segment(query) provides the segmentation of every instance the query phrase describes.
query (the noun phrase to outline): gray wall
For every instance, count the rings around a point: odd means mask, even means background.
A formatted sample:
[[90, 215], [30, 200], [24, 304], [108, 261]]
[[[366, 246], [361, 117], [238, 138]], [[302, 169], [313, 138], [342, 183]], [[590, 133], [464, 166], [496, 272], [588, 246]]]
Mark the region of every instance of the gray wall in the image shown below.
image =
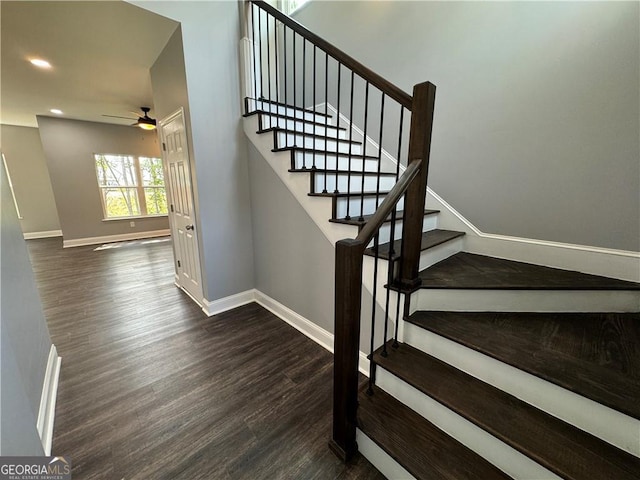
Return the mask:
[[145, 218], [135, 219], [135, 227], [130, 227], [128, 219], [103, 221], [102, 205], [96, 177], [94, 153], [128, 154], [160, 157], [156, 132], [148, 132], [132, 127], [38, 116], [37, 119], [63, 235], [65, 241], [87, 238], [169, 229], [167, 217]]
[[249, 145], [249, 167], [251, 183], [251, 205], [254, 242], [255, 276], [255, 287], [326, 330], [333, 333], [334, 275], [334, 248], [278, 177], [254, 146]]
[[484, 232], [630, 250], [640, 250], [639, 73], [639, 4], [635, 2], [348, 2], [314, 1], [294, 15], [295, 19], [407, 91], [415, 84], [429, 79], [438, 86], [430, 179], [431, 187]]
[[3, 165], [0, 169], [2, 178], [1, 201], [1, 279], [0, 324], [1, 347], [0, 359], [2, 366], [1, 384], [0, 441], [0, 455], [43, 455], [43, 449], [35, 426], [37, 418], [45, 373], [51, 342], [25, 243], [6, 178]]
[[[205, 299], [212, 301], [253, 288], [253, 250], [246, 140], [241, 125], [239, 65], [240, 11], [238, 2], [143, 2], [137, 1], [131, 3], [181, 22], [185, 72], [189, 101], [188, 109], [191, 123], [191, 133], [194, 169], [195, 202], [199, 215], [199, 230], [204, 267]], [[161, 80], [154, 74], [153, 83], [155, 89]], [[154, 103], [159, 100], [154, 90]]]
[[1, 150], [5, 155], [21, 216], [20, 224], [24, 233], [42, 232], [60, 230], [60, 225], [48, 171], [38, 129], [34, 128], [6, 125], [0, 125]]
[[[329, 332], [334, 333], [335, 250], [333, 246], [251, 143], [249, 149], [249, 169], [251, 182], [251, 197], [255, 268], [255, 288], [268, 295]], [[360, 348], [364, 353], [369, 351], [372, 300], [372, 295], [363, 287], [362, 296], [362, 326]], [[376, 347], [382, 344], [384, 314], [377, 304], [376, 309]], [[394, 324], [389, 323], [389, 332], [393, 332]]]

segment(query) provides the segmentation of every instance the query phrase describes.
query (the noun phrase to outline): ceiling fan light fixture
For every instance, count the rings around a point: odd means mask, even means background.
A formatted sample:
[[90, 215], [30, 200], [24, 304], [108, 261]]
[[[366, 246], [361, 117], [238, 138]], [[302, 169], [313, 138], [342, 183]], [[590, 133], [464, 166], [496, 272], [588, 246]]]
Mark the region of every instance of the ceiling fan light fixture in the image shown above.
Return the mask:
[[151, 119], [143, 118], [142, 117], [138, 119], [137, 126], [144, 130], [152, 130], [156, 129], [156, 124], [155, 120]]

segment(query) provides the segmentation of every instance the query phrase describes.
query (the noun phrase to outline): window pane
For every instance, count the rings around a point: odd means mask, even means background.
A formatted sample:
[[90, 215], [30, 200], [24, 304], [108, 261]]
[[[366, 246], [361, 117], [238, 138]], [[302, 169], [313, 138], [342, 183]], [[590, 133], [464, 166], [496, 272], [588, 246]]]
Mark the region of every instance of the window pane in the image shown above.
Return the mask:
[[106, 155], [101, 154], [95, 155], [97, 176], [99, 185], [104, 187], [127, 186], [133, 186], [137, 185], [135, 170], [135, 165], [134, 158], [130, 156]]
[[155, 158], [139, 157], [142, 182], [142, 186], [164, 186], [163, 169], [162, 160], [159, 158]]
[[136, 216], [140, 215], [140, 210], [137, 195], [137, 190], [134, 188], [103, 188], [104, 201], [105, 207], [105, 213], [107, 218], [132, 216]]
[[144, 187], [147, 212], [148, 215], [159, 215], [168, 213], [166, 195], [165, 189], [162, 187]]

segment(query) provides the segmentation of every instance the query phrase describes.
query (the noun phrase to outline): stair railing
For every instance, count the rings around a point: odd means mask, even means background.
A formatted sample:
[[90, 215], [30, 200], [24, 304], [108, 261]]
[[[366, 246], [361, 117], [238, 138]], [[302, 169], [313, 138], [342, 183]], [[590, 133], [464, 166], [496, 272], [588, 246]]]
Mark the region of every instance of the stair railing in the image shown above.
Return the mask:
[[[375, 331], [382, 330], [382, 355], [386, 354], [390, 319], [395, 325], [391, 345], [397, 345], [401, 293], [409, 293], [419, 285], [419, 264], [436, 86], [428, 82], [415, 85], [411, 96], [342, 51], [264, 1], [252, 0], [247, 3], [247, 32], [251, 36], [249, 93], [245, 101], [246, 113], [259, 110], [259, 129], [284, 133], [279, 138], [276, 150], [291, 150], [303, 158], [296, 168], [322, 174], [317, 194], [346, 198], [344, 209], [334, 213], [344, 221], [351, 221], [361, 228], [357, 238], [336, 242], [333, 431], [330, 447], [345, 462], [356, 453], [356, 422], [364, 257], [366, 252], [373, 256], [371, 321], [367, 326], [371, 331], [369, 346], [369, 360], [380, 343]], [[386, 291], [383, 329], [376, 325], [379, 272], [379, 258], [382, 254], [388, 258], [385, 286], [399, 290], [393, 305], [390, 288]], [[380, 251], [380, 230], [390, 219], [389, 250]], [[393, 179], [393, 188], [380, 187], [385, 174]], [[370, 362], [369, 393], [375, 377], [374, 363]], [[402, 236], [399, 240], [394, 225], [402, 219]], [[361, 151], [355, 151], [355, 139], [362, 142]], [[322, 136], [315, 133], [317, 125], [324, 128]], [[341, 128], [347, 138], [339, 139]]]

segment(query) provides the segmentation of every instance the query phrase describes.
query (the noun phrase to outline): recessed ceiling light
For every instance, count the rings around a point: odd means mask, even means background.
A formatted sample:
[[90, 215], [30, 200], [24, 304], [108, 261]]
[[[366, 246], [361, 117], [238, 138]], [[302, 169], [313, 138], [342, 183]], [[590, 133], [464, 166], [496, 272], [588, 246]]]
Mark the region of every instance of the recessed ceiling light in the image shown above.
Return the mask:
[[57, 109], [50, 109], [50, 112], [58, 115], [62, 115], [64, 113], [61, 110]]
[[36, 58], [34, 58], [29, 60], [33, 65], [38, 67], [41, 68], [51, 68], [51, 64], [47, 61], [42, 59]]

